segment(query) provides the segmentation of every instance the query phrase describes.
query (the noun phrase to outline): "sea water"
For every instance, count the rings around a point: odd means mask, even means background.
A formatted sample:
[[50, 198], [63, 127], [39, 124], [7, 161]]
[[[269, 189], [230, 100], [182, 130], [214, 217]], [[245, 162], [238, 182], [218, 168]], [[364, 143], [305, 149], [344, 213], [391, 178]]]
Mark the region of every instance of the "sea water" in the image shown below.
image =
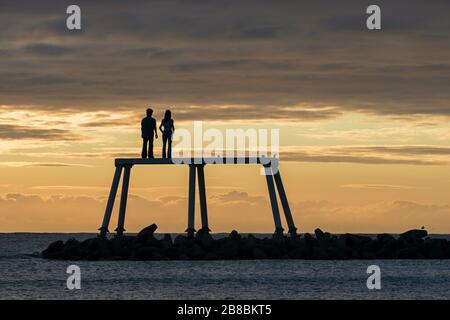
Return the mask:
[[[74, 238], [82, 240], [96, 235], [90, 234], [59, 234], [22, 233], [18, 234], [0, 234], [0, 299], [450, 299], [450, 260], [358, 260], [336, 261], [304, 260], [257, 260], [235, 261], [55, 261], [43, 259], [34, 254], [43, 250], [53, 241]], [[72, 264], [79, 265], [81, 272], [81, 290], [69, 290], [66, 285], [67, 267]], [[381, 268], [381, 290], [368, 290], [366, 283], [369, 276], [366, 272], [368, 266], [376, 264]]]

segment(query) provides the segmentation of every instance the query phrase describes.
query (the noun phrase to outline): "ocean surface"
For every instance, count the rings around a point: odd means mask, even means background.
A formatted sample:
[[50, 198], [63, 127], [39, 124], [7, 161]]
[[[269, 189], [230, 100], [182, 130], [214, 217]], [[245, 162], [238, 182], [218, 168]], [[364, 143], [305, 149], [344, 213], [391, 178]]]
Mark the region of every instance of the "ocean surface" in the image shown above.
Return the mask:
[[[450, 260], [361, 260], [339, 261], [276, 260], [231, 261], [100, 261], [96, 262], [78, 261], [50, 261], [39, 258], [36, 254], [46, 248], [51, 241], [73, 238], [81, 240], [94, 236], [93, 234], [54, 234], [19, 233], [15, 234], [0, 234], [0, 299], [450, 299]], [[81, 268], [81, 290], [70, 290], [66, 288], [67, 266], [75, 264]], [[381, 269], [381, 290], [369, 290], [366, 285], [368, 275], [366, 271], [369, 265], [378, 265]]]

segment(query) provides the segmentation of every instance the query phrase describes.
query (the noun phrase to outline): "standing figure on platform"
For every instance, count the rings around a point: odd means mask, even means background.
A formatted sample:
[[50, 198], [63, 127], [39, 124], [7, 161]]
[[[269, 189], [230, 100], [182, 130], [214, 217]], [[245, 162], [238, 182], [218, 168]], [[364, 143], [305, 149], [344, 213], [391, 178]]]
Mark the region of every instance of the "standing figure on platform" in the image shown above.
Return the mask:
[[167, 148], [167, 157], [171, 159], [172, 146], [173, 134], [175, 130], [174, 124], [174, 120], [171, 117], [171, 112], [170, 110], [166, 110], [164, 117], [161, 122], [159, 128], [163, 135], [163, 139], [162, 156], [164, 158], [166, 158], [166, 146]]
[[[152, 117], [153, 111], [150, 107], [146, 111], [147, 116], [141, 120], [141, 134], [143, 141], [142, 154], [142, 158], [149, 158], [154, 158], [153, 151], [153, 140], [155, 136], [156, 140], [158, 138], [156, 124], [156, 120]], [[148, 146], [148, 153], [147, 150], [147, 144]]]

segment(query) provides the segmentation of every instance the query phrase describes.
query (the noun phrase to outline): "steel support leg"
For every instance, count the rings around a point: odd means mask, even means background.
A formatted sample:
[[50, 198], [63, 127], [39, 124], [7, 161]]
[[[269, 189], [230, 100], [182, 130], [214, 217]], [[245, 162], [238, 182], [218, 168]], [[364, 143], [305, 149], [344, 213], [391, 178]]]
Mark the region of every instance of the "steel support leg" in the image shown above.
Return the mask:
[[295, 226], [294, 222], [289, 205], [285, 191], [279, 171], [273, 176], [275, 181], [276, 185], [283, 209], [285, 215], [289, 230], [290, 235], [294, 237], [297, 235], [296, 230], [297, 232], [297, 228]]
[[212, 230], [209, 229], [208, 222], [207, 204], [206, 193], [205, 179], [204, 170], [204, 165], [203, 164], [197, 166], [199, 193], [200, 203], [201, 215], [202, 231], [208, 232]]
[[194, 236], [195, 228], [195, 188], [196, 172], [196, 168], [194, 164], [190, 164], [189, 167], [189, 185], [188, 206], [188, 226], [186, 230], [188, 237], [192, 237]]
[[120, 204], [118, 221], [118, 225], [115, 231], [117, 236], [122, 236], [124, 231], [125, 231], [124, 227], [126, 210], [127, 200], [128, 196], [129, 182], [131, 170], [131, 166], [125, 166], [124, 169], [124, 173], [122, 185], [121, 196]]
[[279, 210], [277, 201], [275, 188], [271, 169], [269, 166], [265, 166], [264, 168], [265, 172], [265, 175], [267, 183], [270, 200], [273, 215], [275, 226], [275, 233], [282, 234], [284, 229], [282, 228]]
[[100, 232], [99, 236], [102, 237], [106, 237], [107, 232], [109, 232], [108, 228], [112, 212], [117, 191], [122, 170], [122, 166], [117, 166], [115, 170], [115, 172], [111, 187], [109, 196], [105, 211], [104, 218], [102, 224], [103, 225], [99, 228]]

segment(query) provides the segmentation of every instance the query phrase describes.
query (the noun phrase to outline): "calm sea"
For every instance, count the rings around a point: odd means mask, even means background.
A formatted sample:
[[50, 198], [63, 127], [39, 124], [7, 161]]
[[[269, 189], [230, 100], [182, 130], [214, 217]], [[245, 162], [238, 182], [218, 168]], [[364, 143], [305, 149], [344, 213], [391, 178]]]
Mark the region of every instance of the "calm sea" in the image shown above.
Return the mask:
[[[397, 260], [309, 261], [302, 260], [242, 261], [150, 261], [146, 262], [124, 261], [75, 262], [63, 261], [49, 261], [40, 258], [32, 254], [44, 250], [51, 241], [71, 238], [84, 239], [95, 235], [89, 234], [52, 234], [23, 233], [19, 234], [0, 234], [0, 299], [7, 299], [450, 299], [450, 260]], [[81, 269], [81, 290], [67, 290], [66, 285], [66, 269], [71, 264], [77, 264]], [[373, 263], [381, 267], [381, 290], [371, 291], [366, 288], [367, 267]]]

